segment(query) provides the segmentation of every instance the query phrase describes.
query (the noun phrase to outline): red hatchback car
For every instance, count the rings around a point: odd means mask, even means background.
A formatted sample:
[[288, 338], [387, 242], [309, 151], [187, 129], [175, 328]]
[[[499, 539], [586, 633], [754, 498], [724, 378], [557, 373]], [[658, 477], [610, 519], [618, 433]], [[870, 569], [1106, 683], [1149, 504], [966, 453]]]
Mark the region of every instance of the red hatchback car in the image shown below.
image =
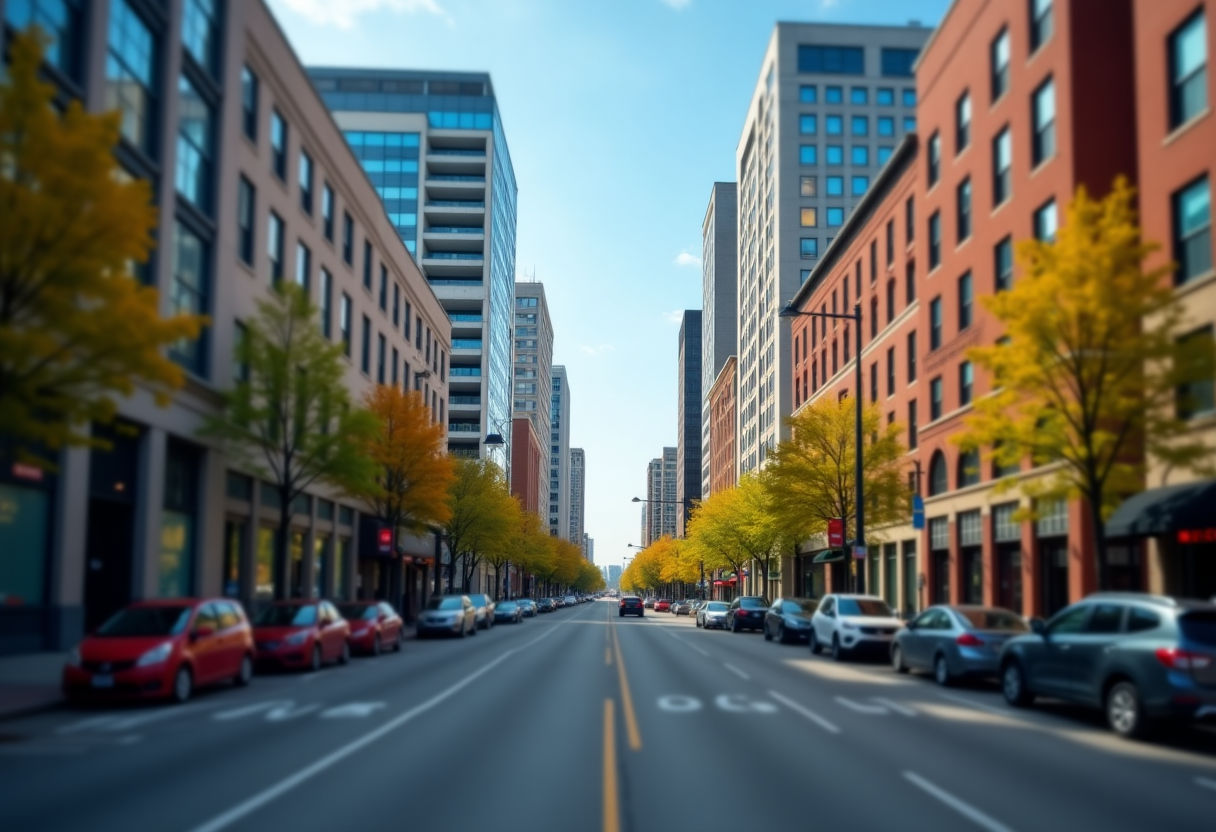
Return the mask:
[[350, 648], [348, 641], [350, 625], [330, 602], [323, 600], [295, 600], [269, 603], [259, 611], [253, 622], [257, 661], [261, 664], [318, 670], [324, 663], [335, 660], [342, 664], [349, 662]]
[[355, 650], [373, 655], [378, 655], [385, 650], [400, 651], [404, 640], [403, 621], [391, 605], [386, 602], [365, 601], [340, 604], [337, 610], [348, 620], [350, 627], [349, 645]]
[[108, 698], [168, 698], [179, 703], [189, 698], [194, 688], [231, 680], [241, 686], [248, 684], [253, 674], [254, 644], [251, 628], [240, 604], [232, 599], [168, 599], [133, 603], [109, 619], [89, 636], [73, 651], [63, 672], [62, 689], [68, 700]]
[[671, 607], [671, 599], [661, 599], [655, 602], [654, 609], [657, 612], [669, 612]]

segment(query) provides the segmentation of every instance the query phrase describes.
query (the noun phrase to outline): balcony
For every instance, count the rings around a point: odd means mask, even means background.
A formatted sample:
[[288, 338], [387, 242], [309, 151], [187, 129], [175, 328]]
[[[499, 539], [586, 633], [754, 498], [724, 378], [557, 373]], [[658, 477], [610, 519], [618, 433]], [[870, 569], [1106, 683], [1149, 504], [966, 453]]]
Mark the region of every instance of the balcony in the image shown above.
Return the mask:
[[446, 251], [469, 253], [480, 253], [484, 251], [485, 239], [484, 229], [480, 227], [464, 226], [436, 225], [432, 224], [429, 228], [424, 229], [423, 240], [429, 250], [442, 249]]
[[421, 263], [428, 277], [433, 281], [439, 279], [482, 279], [485, 260], [482, 252], [424, 250]]
[[436, 175], [428, 173], [425, 183], [425, 191], [428, 199], [433, 201], [452, 200], [479, 200], [484, 201], [486, 194], [486, 181], [485, 176], [448, 174]]

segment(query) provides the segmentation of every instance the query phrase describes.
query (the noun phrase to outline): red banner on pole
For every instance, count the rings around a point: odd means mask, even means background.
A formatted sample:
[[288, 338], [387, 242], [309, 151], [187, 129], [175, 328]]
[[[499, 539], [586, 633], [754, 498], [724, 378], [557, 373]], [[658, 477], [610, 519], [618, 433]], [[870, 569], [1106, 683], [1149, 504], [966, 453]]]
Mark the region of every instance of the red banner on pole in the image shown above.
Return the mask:
[[829, 548], [843, 548], [844, 544], [844, 523], [843, 519], [837, 518], [828, 519], [828, 530], [827, 532]]

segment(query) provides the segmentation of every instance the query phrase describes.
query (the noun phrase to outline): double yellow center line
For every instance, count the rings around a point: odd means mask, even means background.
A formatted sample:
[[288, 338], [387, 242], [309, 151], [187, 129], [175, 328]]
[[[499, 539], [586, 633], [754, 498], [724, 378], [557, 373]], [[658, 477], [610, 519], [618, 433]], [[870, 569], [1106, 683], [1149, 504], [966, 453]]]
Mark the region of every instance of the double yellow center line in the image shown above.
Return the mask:
[[[603, 812], [603, 832], [620, 832], [620, 815], [614, 723], [614, 699], [606, 698], [604, 704]], [[611, 624], [610, 609], [609, 618], [608, 646], [605, 653], [605, 663], [610, 666], [615, 662], [617, 668], [623, 714], [631, 751], [641, 751], [642, 744], [615, 625]]]

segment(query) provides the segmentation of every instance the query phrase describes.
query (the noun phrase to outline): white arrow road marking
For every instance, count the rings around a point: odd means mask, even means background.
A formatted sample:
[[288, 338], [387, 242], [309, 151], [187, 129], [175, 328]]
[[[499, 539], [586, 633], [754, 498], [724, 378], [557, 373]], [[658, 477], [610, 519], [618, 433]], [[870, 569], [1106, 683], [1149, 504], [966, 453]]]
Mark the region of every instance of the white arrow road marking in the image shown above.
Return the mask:
[[93, 730], [117, 732], [158, 721], [164, 720], [215, 707], [213, 703], [203, 705], [180, 707], [167, 706], [130, 716], [109, 715], [90, 718], [58, 728], [57, 734], [69, 734]]
[[830, 733], [836, 734], [840, 734], [840, 728], [828, 720], [805, 708], [796, 702], [774, 691], [769, 690], [769, 695], [776, 700], [792, 710], [798, 713]]
[[1010, 828], [990, 817], [979, 810], [936, 786], [913, 772], [907, 771], [903, 773], [904, 778], [941, 802], [989, 832], [1013, 832]]
[[268, 713], [265, 718], [269, 721], [285, 721], [298, 718], [321, 708], [321, 704], [306, 705], [298, 708], [294, 708], [294, 702], [288, 702], [285, 706], [276, 708]]
[[741, 713], [754, 713], [773, 714], [777, 712], [777, 707], [768, 701], [753, 701], [742, 695], [721, 695], [715, 698], [715, 705], [720, 709], [728, 712]]
[[386, 707], [386, 702], [355, 702], [329, 709], [319, 715], [323, 718], [356, 718], [369, 716], [378, 709]]
[[1202, 777], [1196, 777], [1195, 782], [1198, 786], [1216, 791], [1216, 780], [1213, 780]]
[[242, 718], [257, 713], [271, 709], [282, 707], [289, 707], [293, 704], [291, 700], [284, 701], [274, 700], [250, 705], [217, 713], [213, 715], [213, 719], [219, 721], [227, 721]]
[[700, 710], [702, 706], [701, 702], [697, 699], [689, 696], [681, 695], [669, 695], [661, 697], [658, 701], [658, 705], [662, 710], [674, 713], [688, 713]]
[[897, 703], [885, 698], [873, 697], [873, 701], [890, 709], [895, 712], [908, 717], [915, 717], [917, 714], [913, 709], [907, 706]]
[[840, 696], [834, 698], [838, 703], [856, 712], [869, 715], [886, 715], [888, 712], [887, 708], [879, 705], [868, 705], [856, 702]]

